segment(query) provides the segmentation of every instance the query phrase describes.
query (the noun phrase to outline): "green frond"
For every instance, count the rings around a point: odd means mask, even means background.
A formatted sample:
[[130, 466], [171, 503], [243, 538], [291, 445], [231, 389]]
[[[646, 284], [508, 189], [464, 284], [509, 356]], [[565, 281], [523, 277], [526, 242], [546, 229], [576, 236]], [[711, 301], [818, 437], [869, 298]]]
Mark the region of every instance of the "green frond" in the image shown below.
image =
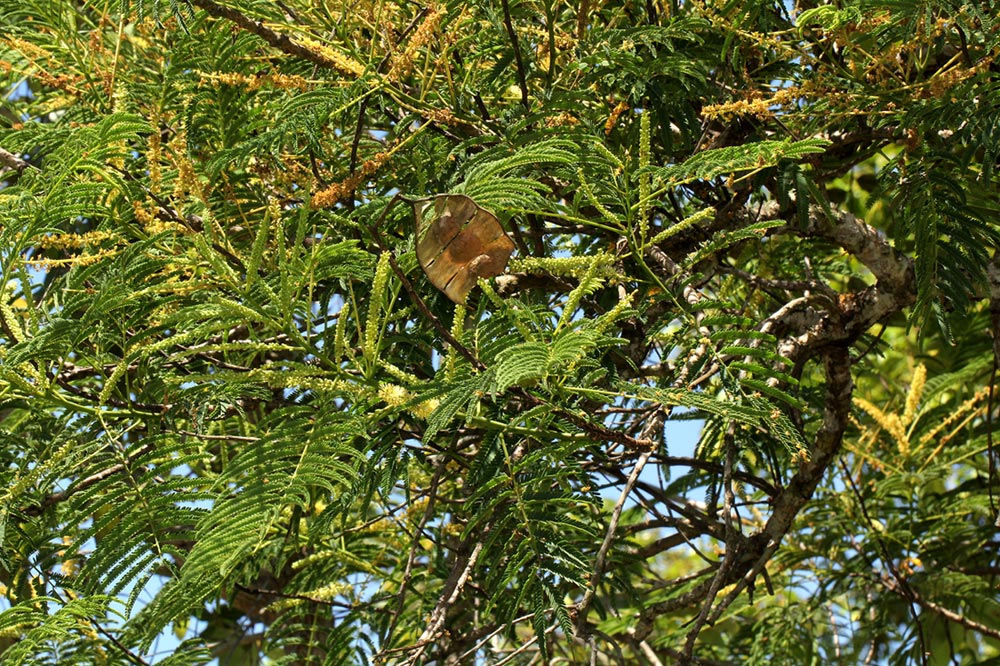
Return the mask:
[[762, 361], [769, 361], [777, 363], [790, 364], [789, 360], [782, 357], [762, 346], [734, 345], [730, 344], [722, 347], [719, 351], [720, 355], [751, 357], [760, 359]]
[[[966, 192], [958, 179], [943, 170], [922, 177], [907, 179], [901, 187], [896, 201], [899, 211], [901, 232], [909, 235], [915, 257], [917, 299], [911, 321], [918, 322], [926, 320], [937, 304], [945, 304], [964, 312], [970, 305], [968, 295], [985, 284], [989, 248], [1000, 244], [1000, 231], [990, 225], [977, 208], [969, 205], [969, 198], [983, 196], [978, 192]], [[942, 316], [941, 324], [947, 326]]]
[[[794, 453], [807, 449], [802, 436], [790, 421], [785, 413], [784, 408], [772, 402], [762, 395], [758, 397], [747, 396], [739, 400], [679, 389], [661, 389], [649, 387], [631, 387], [635, 392], [632, 396], [639, 399], [652, 400], [664, 406], [678, 406], [696, 409], [707, 415], [713, 415], [727, 421], [732, 421], [772, 435], [788, 451]], [[765, 386], [761, 393], [775, 397], [783, 403], [800, 406], [799, 400], [783, 391], [758, 381], [756, 387]]]
[[371, 254], [358, 248], [356, 241], [344, 241], [336, 243], [319, 243], [315, 245], [305, 261], [303, 275], [309, 275], [314, 282], [318, 283], [326, 280], [347, 279], [363, 280], [371, 278], [374, 267], [374, 261]]
[[468, 164], [461, 184], [453, 190], [470, 197], [482, 206], [492, 210], [503, 210], [507, 208], [532, 208], [540, 199], [540, 194], [548, 190], [547, 186], [524, 175], [512, 176], [506, 175], [524, 171], [529, 167], [540, 167], [548, 165], [569, 165], [575, 163], [578, 149], [574, 143], [564, 140], [550, 139], [522, 147], [511, 153], [505, 147], [483, 152]]
[[801, 12], [798, 16], [796, 23], [801, 32], [810, 26], [819, 26], [824, 30], [828, 32], [836, 30], [843, 26], [853, 22], [860, 22], [863, 18], [863, 11], [858, 7], [849, 7], [841, 9], [831, 5], [810, 8]]
[[[757, 392], [776, 401], [776, 404], [783, 404], [799, 410], [803, 409], [807, 406], [801, 399], [793, 395], [787, 391], [781, 389], [771, 383], [752, 377], [742, 377], [739, 382], [750, 392]], [[768, 372], [763, 368], [759, 368], [761, 375], [766, 376], [773, 373]], [[738, 369], [745, 370], [748, 369], [744, 366]]]
[[369, 302], [369, 306], [366, 318], [365, 331], [362, 349], [364, 355], [373, 366], [377, 362], [378, 350], [378, 345], [381, 334], [383, 320], [382, 315], [383, 308], [387, 307], [390, 266], [389, 260], [391, 255], [387, 252], [382, 252], [375, 270]]
[[87, 597], [65, 601], [49, 597], [40, 597], [21, 602], [0, 613], [0, 636], [17, 636], [19, 640], [3, 652], [3, 663], [12, 665], [50, 663], [49, 658], [58, 655], [61, 649], [72, 653], [75, 640], [85, 644], [84, 638], [93, 632], [92, 623], [109, 615], [119, 615], [111, 607], [115, 600], [111, 595], [95, 595]]
[[313, 423], [305, 411], [274, 421], [272, 435], [243, 450], [229, 463], [215, 482], [213, 489], [217, 499], [210, 511], [203, 512], [195, 528], [196, 544], [187, 555], [181, 575], [168, 583], [160, 597], [142, 611], [145, 640], [149, 640], [178, 615], [201, 603], [221, 584], [247, 583], [247, 566], [265, 550], [273, 537], [281, 532], [295, 509], [308, 509], [314, 499], [347, 491], [355, 482], [358, 462], [362, 453], [347, 444], [344, 436], [355, 431], [349, 422]]
[[727, 363], [726, 367], [731, 370], [741, 371], [749, 373], [772, 380], [776, 380], [792, 386], [796, 385], [797, 381], [792, 376], [785, 373], [778, 369], [778, 363], [787, 363], [787, 360], [773, 354], [768, 354], [765, 359], [771, 361], [775, 364], [769, 366], [765, 366], [758, 363], [743, 361], [731, 361]]
[[177, 20], [181, 26], [185, 26], [185, 19], [190, 19], [192, 8], [190, 4], [181, 0], [119, 0], [119, 13], [123, 16], [130, 16], [133, 10], [140, 21], [147, 17], [151, 17], [159, 26], [166, 16], [165, 9], [169, 6], [169, 16]]
[[713, 237], [685, 259], [685, 265], [692, 266], [723, 249], [730, 247], [740, 242], [749, 240], [759, 242], [769, 229], [780, 227], [786, 224], [784, 220], [766, 220], [756, 222], [739, 229], [717, 233]]
[[563, 329], [571, 320], [576, 313], [581, 300], [597, 291], [605, 282], [604, 278], [600, 275], [602, 264], [600, 255], [598, 255], [581, 277], [577, 286], [569, 293], [563, 306], [562, 313], [556, 327], [557, 332]]
[[672, 186], [697, 180], [707, 180], [748, 171], [755, 171], [773, 166], [782, 160], [797, 160], [809, 155], [821, 153], [830, 145], [830, 140], [819, 138], [810, 138], [798, 141], [786, 140], [763, 141], [736, 146], [706, 150], [694, 155], [681, 164], [663, 167], [649, 167], [653, 174]]
[[493, 373], [485, 372], [474, 375], [452, 379], [446, 384], [421, 393], [419, 397], [423, 400], [433, 399], [440, 396], [440, 402], [428, 418], [423, 438], [427, 442], [432, 441], [436, 434], [448, 425], [460, 411], [467, 411], [469, 405], [484, 396], [494, 381]]
[[550, 355], [547, 343], [537, 341], [523, 343], [500, 352], [497, 356], [497, 365], [495, 371], [495, 390], [499, 393], [503, 393], [511, 386], [530, 380], [536, 380], [545, 377]]
[[509, 266], [510, 272], [547, 273], [561, 276], [574, 277], [581, 277], [594, 267], [597, 276], [608, 278], [616, 274], [614, 264], [617, 258], [611, 253], [603, 252], [599, 254], [568, 257], [516, 257], [511, 260]]
[[573, 371], [576, 365], [598, 346], [613, 344], [616, 340], [600, 334], [597, 330], [587, 327], [574, 328], [568, 327], [553, 334], [551, 342], [534, 341], [521, 343], [505, 349], [496, 355], [494, 392], [503, 394], [512, 386], [546, 379], [555, 375]]
[[706, 208], [662, 230], [646, 242], [645, 247], [654, 246], [668, 239], [712, 218], [716, 212], [714, 208]]

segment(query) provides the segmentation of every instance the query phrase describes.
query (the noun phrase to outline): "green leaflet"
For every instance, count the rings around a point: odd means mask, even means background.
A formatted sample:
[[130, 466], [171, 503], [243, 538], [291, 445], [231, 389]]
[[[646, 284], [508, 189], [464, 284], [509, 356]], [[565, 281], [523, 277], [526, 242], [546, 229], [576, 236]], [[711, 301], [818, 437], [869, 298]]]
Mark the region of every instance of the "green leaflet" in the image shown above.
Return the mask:
[[[655, 401], [664, 406], [678, 406], [696, 409], [705, 414], [713, 415], [758, 429], [771, 435], [787, 450], [793, 453], [801, 451], [807, 448], [801, 435], [788, 418], [784, 410], [766, 397], [747, 396], [739, 400], [682, 389], [661, 389], [649, 387], [629, 387], [630, 392], [635, 398]], [[785, 403], [797, 406], [801, 403], [793, 397], [778, 389], [770, 387], [762, 382], [756, 382], [754, 388]]]

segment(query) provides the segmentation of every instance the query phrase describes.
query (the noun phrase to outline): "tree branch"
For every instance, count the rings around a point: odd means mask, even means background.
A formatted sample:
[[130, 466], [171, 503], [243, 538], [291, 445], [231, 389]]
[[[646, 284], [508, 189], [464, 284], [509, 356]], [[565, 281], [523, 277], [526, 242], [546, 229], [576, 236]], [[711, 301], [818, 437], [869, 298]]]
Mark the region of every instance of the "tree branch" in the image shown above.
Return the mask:
[[146, 443], [135, 451], [126, 463], [118, 463], [90, 476], [80, 480], [66, 490], [49, 494], [36, 505], [26, 507], [21, 511], [26, 515], [34, 517], [40, 515], [46, 509], [68, 499], [77, 493], [113, 475], [123, 471], [136, 459], [153, 450], [153, 443]]
[[577, 631], [579, 635], [584, 635], [586, 623], [587, 611], [594, 597], [600, 579], [604, 571], [605, 559], [614, 537], [623, 508], [642, 470], [652, 455], [652, 451], [646, 451], [640, 456], [628, 478], [613, 509], [606, 533], [596, 556], [593, 571], [591, 575], [588, 587], [582, 599], [577, 605]]
[[809, 452], [809, 459], [803, 462], [789, 483], [774, 500], [772, 513], [760, 534], [770, 542], [779, 542], [787, 532], [799, 511], [811, 497], [817, 485], [840, 449], [848, 423], [853, 387], [850, 358], [848, 346], [833, 347], [824, 357], [826, 383], [822, 425]]
[[435, 607], [428, 618], [427, 626], [415, 643], [416, 648], [403, 663], [403, 666], [412, 666], [418, 662], [429, 645], [438, 638], [443, 627], [448, 610], [460, 595], [480, 555], [489, 527], [477, 535], [479, 539], [474, 545], [470, 553], [457, 556], [443, 590]]
[[14, 154], [0, 147], [0, 166], [4, 166], [16, 170], [20, 173], [25, 169], [33, 166], [28, 162]]
[[974, 631], [978, 632], [996, 639], [1000, 639], [1000, 630], [982, 624], [932, 602], [924, 598], [910, 586], [905, 589], [893, 578], [882, 576], [880, 580], [885, 587], [894, 593], [899, 595], [905, 599], [911, 600], [923, 608]]
[[202, 9], [212, 16], [229, 20], [241, 28], [260, 37], [271, 46], [290, 55], [309, 61], [321, 67], [335, 69], [344, 73], [345, 69], [344, 64], [295, 41], [287, 35], [276, 31], [268, 27], [261, 21], [255, 20], [232, 8], [222, 6], [210, 0], [192, 0], [192, 4]]

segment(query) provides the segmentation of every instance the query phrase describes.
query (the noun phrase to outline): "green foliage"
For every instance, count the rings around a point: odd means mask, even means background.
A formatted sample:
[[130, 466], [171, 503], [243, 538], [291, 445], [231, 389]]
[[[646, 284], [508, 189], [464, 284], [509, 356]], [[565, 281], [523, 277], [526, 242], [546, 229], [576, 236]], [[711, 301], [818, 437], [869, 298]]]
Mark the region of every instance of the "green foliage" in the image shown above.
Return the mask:
[[654, 174], [671, 185], [683, 184], [695, 180], [708, 180], [725, 175], [732, 175], [746, 171], [755, 171], [776, 165], [781, 160], [799, 160], [811, 154], [822, 153], [830, 144], [829, 139], [813, 138], [799, 141], [784, 140], [759, 142], [704, 151], [697, 153], [681, 164], [652, 169]]
[[7, 636], [18, 635], [20, 641], [4, 650], [3, 659], [4, 664], [66, 664], [91, 663], [92, 651], [103, 653], [107, 650], [107, 645], [94, 644], [95, 633], [92, 623], [105, 620], [114, 598], [98, 595], [88, 598], [72, 599], [66, 602], [51, 597], [39, 597], [13, 606], [0, 617], [0, 632]]
[[[0, 543], [0, 664], [691, 663], [982, 663], [998, 657], [995, 341], [1000, 298], [997, 172], [1000, 143], [996, 13], [969, 1], [849, 0], [830, 7], [772, 2], [443, 3], [426, 4], [162, 0], [75, 3], [27, 0], [0, 7]], [[496, 215], [518, 251], [503, 274], [483, 280], [458, 307], [422, 275], [409, 200], [460, 192]], [[441, 219], [442, 264], [484, 275], [483, 238], [456, 237]]]
[[570, 141], [552, 139], [529, 144], [512, 153], [506, 146], [484, 151], [472, 159], [464, 171], [461, 182], [453, 191], [469, 196], [488, 209], [504, 210], [529, 209], [538, 204], [547, 188], [541, 183], [521, 175], [508, 175], [528, 167], [551, 168], [557, 165], [569, 165], [575, 163], [577, 147]]

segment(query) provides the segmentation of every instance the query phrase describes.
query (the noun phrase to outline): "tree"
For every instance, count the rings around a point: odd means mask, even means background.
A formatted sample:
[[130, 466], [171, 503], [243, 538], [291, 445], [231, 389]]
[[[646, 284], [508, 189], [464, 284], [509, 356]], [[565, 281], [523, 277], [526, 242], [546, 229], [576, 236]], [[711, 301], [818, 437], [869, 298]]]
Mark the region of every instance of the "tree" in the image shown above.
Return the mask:
[[[1000, 659], [998, 506], [993, 433], [1000, 302], [996, 165], [1000, 156], [1000, 25], [987, 3], [917, 0], [624, 2], [342, 3], [241, 1], [137, 2], [24, 0], [3, 7], [0, 227], [0, 451], [5, 492], [0, 503], [1, 661], [5, 664], [246, 664], [829, 663], [979, 663]], [[677, 450], [677, 425], [704, 422], [694, 453]]]

